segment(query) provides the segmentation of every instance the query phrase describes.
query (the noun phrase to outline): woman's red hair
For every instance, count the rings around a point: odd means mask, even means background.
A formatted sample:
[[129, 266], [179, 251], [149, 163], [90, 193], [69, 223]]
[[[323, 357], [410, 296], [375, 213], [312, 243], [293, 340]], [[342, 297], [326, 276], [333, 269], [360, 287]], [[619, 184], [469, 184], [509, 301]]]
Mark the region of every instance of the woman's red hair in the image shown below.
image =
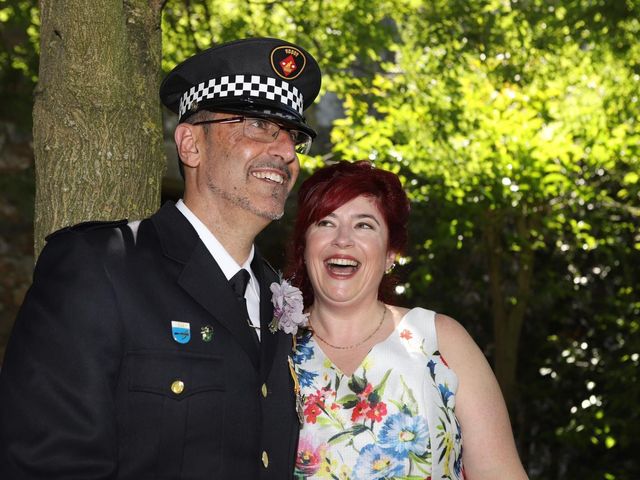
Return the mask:
[[[361, 195], [372, 198], [386, 223], [389, 232], [388, 245], [389, 250], [400, 254], [404, 253], [408, 238], [407, 226], [410, 208], [409, 201], [396, 174], [377, 168], [367, 161], [348, 162], [342, 161], [319, 169], [303, 182], [298, 193], [297, 215], [288, 253], [288, 260], [284, 276], [291, 278], [292, 284], [301, 289], [306, 307], [314, 303], [314, 295], [304, 262], [304, 253], [306, 246], [306, 232], [309, 226], [325, 217], [346, 203]], [[387, 302], [391, 297], [394, 285], [390, 275], [385, 275], [379, 287], [379, 298]]]

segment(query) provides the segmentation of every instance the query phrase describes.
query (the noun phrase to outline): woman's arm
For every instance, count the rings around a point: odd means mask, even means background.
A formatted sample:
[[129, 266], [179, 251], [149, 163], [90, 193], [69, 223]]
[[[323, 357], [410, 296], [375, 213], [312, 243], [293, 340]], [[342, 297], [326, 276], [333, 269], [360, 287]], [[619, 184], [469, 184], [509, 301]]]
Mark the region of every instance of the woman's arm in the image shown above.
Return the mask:
[[459, 380], [455, 411], [461, 426], [463, 443], [463, 461], [466, 478], [470, 480], [514, 480], [527, 479], [526, 473], [518, 456], [504, 399], [495, 376], [484, 355], [465, 329], [455, 320], [439, 313], [436, 317], [436, 328], [440, 352]]

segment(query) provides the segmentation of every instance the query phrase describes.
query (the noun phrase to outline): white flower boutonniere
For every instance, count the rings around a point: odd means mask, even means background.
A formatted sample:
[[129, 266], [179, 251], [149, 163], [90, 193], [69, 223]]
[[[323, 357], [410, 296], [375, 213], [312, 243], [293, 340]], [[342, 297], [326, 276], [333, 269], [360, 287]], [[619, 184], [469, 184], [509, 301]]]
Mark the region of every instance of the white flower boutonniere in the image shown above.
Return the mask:
[[296, 335], [299, 327], [305, 327], [308, 323], [308, 314], [303, 313], [303, 298], [302, 293], [298, 288], [293, 286], [286, 279], [281, 279], [280, 282], [274, 282], [269, 286], [272, 293], [272, 301], [274, 308], [274, 317], [269, 325], [269, 329], [273, 334], [279, 329], [286, 333]]

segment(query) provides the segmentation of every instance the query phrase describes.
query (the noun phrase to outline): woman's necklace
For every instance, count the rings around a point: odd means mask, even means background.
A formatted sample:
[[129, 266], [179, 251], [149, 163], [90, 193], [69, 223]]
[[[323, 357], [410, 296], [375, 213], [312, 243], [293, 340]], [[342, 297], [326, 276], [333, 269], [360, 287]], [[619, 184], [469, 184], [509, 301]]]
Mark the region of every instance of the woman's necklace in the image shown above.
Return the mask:
[[378, 324], [374, 330], [367, 337], [360, 341], [354, 344], [346, 346], [342, 346], [334, 345], [330, 343], [319, 335], [312, 326], [311, 321], [311, 315], [309, 318], [309, 325], [314, 336], [319, 340], [330, 347], [336, 349], [343, 350], [347, 350], [355, 348], [363, 344], [372, 338], [380, 329], [384, 321], [387, 309], [386, 304], [383, 309], [383, 313]]

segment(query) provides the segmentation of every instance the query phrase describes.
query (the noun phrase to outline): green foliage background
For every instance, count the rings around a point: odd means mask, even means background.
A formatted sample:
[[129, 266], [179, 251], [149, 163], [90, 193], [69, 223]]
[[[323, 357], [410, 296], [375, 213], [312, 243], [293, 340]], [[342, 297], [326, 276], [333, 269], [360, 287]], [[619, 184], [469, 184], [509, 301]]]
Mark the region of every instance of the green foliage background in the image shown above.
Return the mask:
[[[304, 162], [309, 171], [328, 160], [367, 158], [400, 174], [412, 200], [411, 246], [398, 271], [404, 288], [399, 303], [428, 306], [456, 317], [467, 327], [491, 359], [495, 359], [501, 328], [517, 359], [510, 411], [521, 455], [532, 479], [640, 479], [640, 465], [636, 459], [640, 440], [638, 365], [640, 361], [639, 233], [640, 83], [640, 2], [633, 0], [450, 0], [172, 1], [166, 3], [163, 23], [165, 71], [194, 52], [224, 41], [257, 34], [285, 38], [305, 46], [319, 59], [324, 75], [322, 95], [339, 100], [340, 108], [327, 136]], [[22, 79], [34, 80], [37, 57], [37, 16], [29, 1], [0, 0], [0, 79], [3, 96]]]

